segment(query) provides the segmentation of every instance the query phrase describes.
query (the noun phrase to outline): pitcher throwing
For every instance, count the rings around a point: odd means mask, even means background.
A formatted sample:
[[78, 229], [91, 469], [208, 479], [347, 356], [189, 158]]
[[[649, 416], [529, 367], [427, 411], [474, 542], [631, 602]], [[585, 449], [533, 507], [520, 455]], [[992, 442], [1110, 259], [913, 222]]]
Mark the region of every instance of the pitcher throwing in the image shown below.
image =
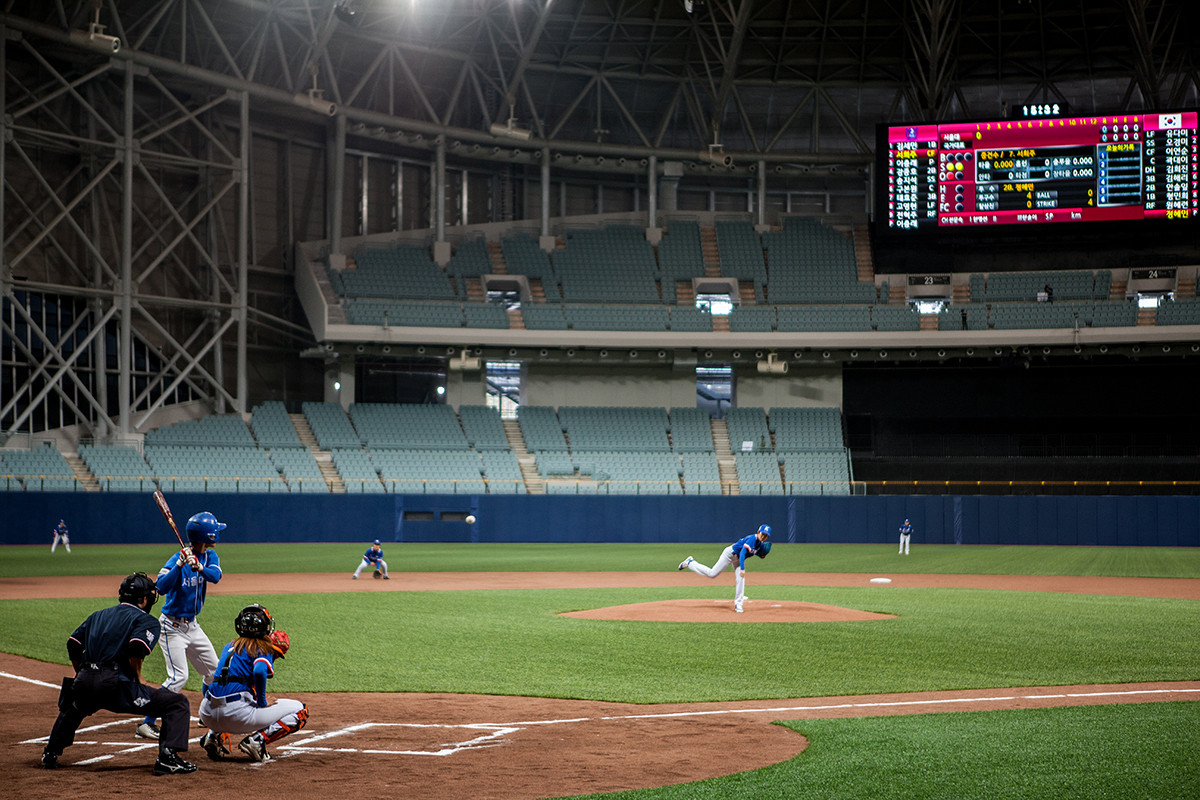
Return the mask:
[[735, 612], [743, 614], [743, 604], [745, 596], [745, 561], [747, 556], [756, 555], [764, 559], [769, 552], [771, 529], [769, 525], [760, 525], [756, 534], [745, 537], [725, 548], [715, 565], [710, 568], [699, 563], [689, 556], [677, 566], [679, 570], [689, 569], [699, 575], [714, 579], [733, 563], [737, 563], [735, 587]]

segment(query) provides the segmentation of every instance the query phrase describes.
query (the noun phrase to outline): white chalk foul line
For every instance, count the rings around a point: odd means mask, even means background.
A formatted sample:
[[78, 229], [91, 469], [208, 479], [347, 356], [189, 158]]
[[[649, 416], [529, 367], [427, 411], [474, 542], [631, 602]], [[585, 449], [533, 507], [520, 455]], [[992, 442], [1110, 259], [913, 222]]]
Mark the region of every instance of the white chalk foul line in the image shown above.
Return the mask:
[[[519, 727], [489, 724], [428, 724], [406, 723], [363, 723], [311, 736], [303, 742], [280, 745], [275, 749], [293, 754], [306, 751], [317, 752], [358, 752], [372, 754], [439, 756], [443, 757], [467, 750], [498, 746], [505, 735], [520, 731]], [[437, 750], [404, 750], [315, 747], [312, 743], [354, 734], [376, 728], [464, 729], [475, 731], [488, 731], [485, 734], [457, 742], [443, 743]]]
[[61, 687], [57, 685], [34, 679], [29, 678], [22, 676], [0, 671], [0, 677], [5, 677], [29, 683], [36, 685], [54, 689], [60, 689]]

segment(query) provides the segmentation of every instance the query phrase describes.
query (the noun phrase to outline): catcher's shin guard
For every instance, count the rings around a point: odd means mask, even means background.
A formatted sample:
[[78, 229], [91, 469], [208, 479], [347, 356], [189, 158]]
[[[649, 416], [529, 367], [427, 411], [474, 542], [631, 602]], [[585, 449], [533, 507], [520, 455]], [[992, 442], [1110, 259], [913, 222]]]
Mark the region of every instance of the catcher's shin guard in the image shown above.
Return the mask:
[[300, 710], [267, 727], [261, 732], [265, 744], [270, 744], [290, 734], [297, 732], [306, 726], [308, 719], [307, 705], [303, 705]]

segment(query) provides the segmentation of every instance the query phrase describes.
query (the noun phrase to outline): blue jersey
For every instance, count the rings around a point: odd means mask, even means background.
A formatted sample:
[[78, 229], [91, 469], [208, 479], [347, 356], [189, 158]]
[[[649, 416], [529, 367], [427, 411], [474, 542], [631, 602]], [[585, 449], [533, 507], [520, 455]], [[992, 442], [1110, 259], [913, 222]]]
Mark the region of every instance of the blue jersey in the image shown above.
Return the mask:
[[266, 680], [273, 676], [273, 666], [274, 654], [268, 652], [255, 656], [242, 652], [234, 652], [233, 641], [224, 646], [219, 659], [215, 677], [208, 689], [209, 694], [216, 697], [223, 697], [244, 692], [254, 694], [257, 707], [267, 707]]
[[107, 664], [116, 663], [123, 678], [136, 680], [136, 675], [131, 672], [127, 658], [143, 659], [153, 650], [160, 636], [160, 624], [158, 620], [137, 606], [126, 603], [94, 612], [70, 635], [68, 642], [68, 652], [71, 659], [86, 664]]
[[68, 530], [64, 523], [60, 522], [53, 531], [53, 534], [60, 536], [65, 536], [68, 534]]
[[739, 569], [745, 569], [745, 561], [748, 556], [756, 555], [762, 548], [763, 542], [759, 541], [757, 534], [753, 534], [739, 540], [732, 545], [735, 555], [739, 561]]
[[376, 551], [373, 546], [368, 548], [363, 557], [363, 560], [378, 567], [379, 562], [381, 561], [383, 556], [382, 549]]
[[157, 591], [164, 597], [163, 613], [169, 616], [186, 619], [194, 619], [201, 612], [206, 596], [207, 584], [220, 582], [222, 574], [219, 564], [219, 558], [215, 551], [206, 549], [205, 553], [195, 555], [201, 566], [201, 570], [197, 572], [186, 564], [178, 566], [179, 555], [173, 555], [159, 572], [156, 582]]
[[906, 522], [899, 529], [899, 533], [902, 535], [911, 535], [913, 529], [911, 524]]

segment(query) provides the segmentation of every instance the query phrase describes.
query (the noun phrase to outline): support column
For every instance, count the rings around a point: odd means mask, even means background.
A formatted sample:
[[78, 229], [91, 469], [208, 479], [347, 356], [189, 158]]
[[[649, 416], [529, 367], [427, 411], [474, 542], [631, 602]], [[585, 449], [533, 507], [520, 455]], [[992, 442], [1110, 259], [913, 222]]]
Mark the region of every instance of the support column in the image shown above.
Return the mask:
[[436, 242], [445, 242], [445, 207], [446, 193], [445, 186], [446, 182], [445, 159], [445, 136], [439, 136], [437, 140], [436, 155], [436, 166], [434, 174], [435, 186], [434, 196], [436, 205], [435, 212]]
[[[249, 164], [251, 151], [250, 108], [249, 92], [242, 92], [240, 97], [239, 210], [237, 253], [238, 257], [238, 273], [237, 277], [238, 295], [236, 302], [237, 326], [236, 378], [237, 388], [236, 392], [237, 412], [245, 413], [248, 409], [247, 345], [248, 301], [248, 254], [250, 215], [249, 210]], [[344, 148], [345, 116], [339, 116], [342, 133], [341, 141]]]
[[342, 207], [344, 190], [345, 168], [346, 120], [345, 114], [338, 114], [335, 118], [334, 135], [332, 145], [328, 152], [330, 185], [327, 195], [330, 253], [341, 253]]
[[121, 285], [118, 348], [119, 385], [118, 390], [118, 433], [124, 437], [130, 433], [130, 414], [132, 322], [132, 262], [133, 184], [134, 151], [133, 142], [134, 120], [134, 64], [129, 60], [125, 64], [124, 87], [124, 114], [122, 164], [121, 247], [120, 259]]
[[[212, 348], [213, 358], [213, 376], [224, 385], [225, 375], [223, 352], [223, 343], [219, 342]], [[219, 266], [209, 265], [209, 283], [210, 299], [215, 303], [221, 302], [221, 282], [217, 273]], [[215, 255], [217, 251], [217, 237], [216, 228], [211, 214], [206, 224], [207, 232], [206, 242], [209, 252]], [[212, 333], [214, 337], [220, 333], [222, 324], [221, 311], [214, 309], [208, 312]], [[212, 200], [212, 171], [210, 167], [204, 167], [205, 188], [204, 193], [204, 201], [206, 205]], [[227, 413], [226, 400], [222, 393], [214, 392], [214, 411], [218, 414]], [[210, 140], [205, 149], [207, 160], [212, 161], [212, 145]]]
[[[95, 429], [96, 437], [108, 437], [110, 430], [107, 397], [107, 378], [106, 335], [98, 335], [93, 341], [92, 346], [94, 393], [100, 407]], [[100, 242], [100, 193], [94, 190], [89, 196], [89, 220], [93, 241]], [[105, 313], [104, 300], [99, 296], [89, 299], [88, 305], [92, 326], [96, 325]], [[92, 255], [92, 284], [95, 289], [104, 288], [104, 275], [100, 259]], [[89, 178], [94, 178], [99, 168], [98, 160], [95, 154], [88, 154]], [[97, 141], [95, 116], [88, 115], [88, 138]], [[88, 103], [96, 106], [94, 85], [88, 84]], [[4, 95], [0, 89], [0, 109], [4, 108]], [[0, 186], [3, 185], [2, 167], [0, 167]], [[3, 31], [0, 27], [0, 43], [3, 38]], [[0, 205], [0, 219], [4, 210]], [[4, 53], [0, 49], [0, 60]], [[4, 237], [0, 233], [0, 242]]]
[[657, 156], [652, 154], [649, 158], [647, 191], [648, 197], [648, 227], [653, 228], [657, 227], [658, 186], [657, 175]]
[[338, 375], [337, 379], [340, 384], [340, 388], [337, 393], [337, 401], [347, 412], [354, 401], [355, 394], [356, 364], [356, 357], [349, 354], [342, 354], [338, 361]]
[[550, 231], [549, 221], [550, 217], [549, 207], [550, 197], [550, 148], [542, 148], [541, 157], [541, 236], [550, 236]]
[[766, 189], [767, 174], [766, 173], [766, 162], [760, 159], [757, 163], [756, 171], [757, 173], [757, 225], [761, 230], [766, 230], [766, 215], [765, 211]]

